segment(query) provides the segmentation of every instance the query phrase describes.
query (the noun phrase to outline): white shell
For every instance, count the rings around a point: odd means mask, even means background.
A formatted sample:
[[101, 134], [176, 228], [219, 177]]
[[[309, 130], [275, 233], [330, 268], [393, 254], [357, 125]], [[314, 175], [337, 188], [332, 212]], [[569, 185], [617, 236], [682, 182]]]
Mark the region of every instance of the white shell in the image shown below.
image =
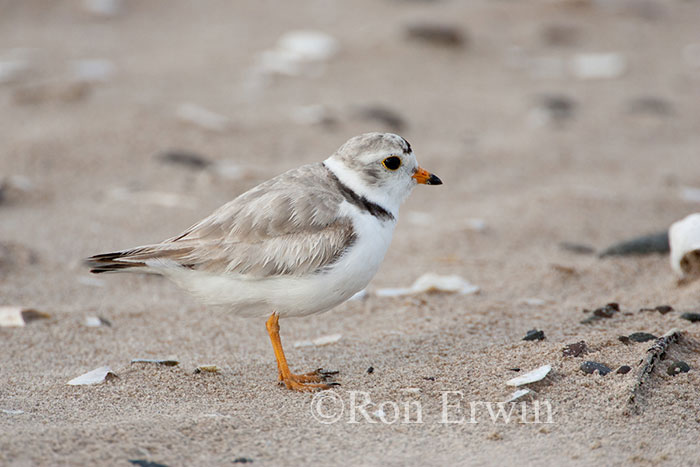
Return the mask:
[[696, 213], [688, 216], [683, 219], [672, 224], [669, 230], [669, 240], [671, 253], [670, 258], [672, 268], [681, 277], [700, 273], [700, 213]]
[[624, 57], [616, 53], [590, 53], [586, 54], [578, 54], [573, 57], [570, 62], [570, 69], [572, 74], [577, 78], [585, 80], [596, 79], [608, 79], [617, 78], [623, 75], [626, 70], [626, 61]]
[[519, 386], [532, 383], [537, 382], [545, 378], [552, 368], [551, 365], [547, 364], [527, 373], [512, 379], [506, 382], [506, 385], [511, 386]]
[[27, 322], [37, 319], [43, 319], [51, 317], [48, 314], [29, 308], [18, 306], [0, 306], [0, 327], [21, 327], [25, 326]]
[[71, 385], [88, 385], [97, 384], [102, 382], [106, 380], [109, 375], [116, 376], [112, 371], [109, 366], [104, 366], [93, 370], [71, 380], [66, 384]]
[[523, 397], [535, 392], [531, 390], [526, 388], [524, 389], [519, 389], [512, 393], [510, 397], [506, 402], [514, 402]]
[[339, 47], [337, 40], [327, 34], [317, 31], [301, 30], [299, 31], [292, 31], [285, 34], [278, 40], [278, 48], [288, 53], [301, 61], [310, 61], [325, 60], [331, 57], [338, 51]]
[[478, 292], [480, 288], [459, 276], [455, 275], [442, 276], [434, 273], [426, 273], [417, 279], [410, 288], [390, 288], [380, 289], [376, 291], [376, 295], [382, 297], [391, 297], [422, 293], [433, 291], [457, 293], [464, 295], [470, 294]]
[[228, 117], [221, 115], [195, 104], [189, 103], [182, 103], [177, 109], [176, 114], [179, 119], [184, 122], [189, 123], [207, 130], [219, 132], [223, 132], [230, 129], [231, 123]]

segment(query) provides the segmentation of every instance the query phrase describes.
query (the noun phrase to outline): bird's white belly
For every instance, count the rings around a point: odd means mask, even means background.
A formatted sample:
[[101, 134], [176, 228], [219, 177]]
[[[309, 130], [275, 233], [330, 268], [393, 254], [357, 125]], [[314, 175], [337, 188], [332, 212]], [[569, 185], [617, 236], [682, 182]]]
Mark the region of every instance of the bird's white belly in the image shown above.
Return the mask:
[[207, 303], [226, 306], [234, 313], [243, 316], [267, 316], [274, 311], [281, 316], [302, 316], [326, 311], [345, 301], [353, 295], [366, 287], [377, 271], [390, 244], [396, 220], [381, 220], [352, 206], [344, 206], [351, 211], [356, 238], [354, 243], [339, 260], [323, 271], [305, 276], [277, 276], [260, 279], [251, 279], [239, 276], [217, 276], [205, 273], [189, 272], [187, 280], [171, 274], [171, 278]]

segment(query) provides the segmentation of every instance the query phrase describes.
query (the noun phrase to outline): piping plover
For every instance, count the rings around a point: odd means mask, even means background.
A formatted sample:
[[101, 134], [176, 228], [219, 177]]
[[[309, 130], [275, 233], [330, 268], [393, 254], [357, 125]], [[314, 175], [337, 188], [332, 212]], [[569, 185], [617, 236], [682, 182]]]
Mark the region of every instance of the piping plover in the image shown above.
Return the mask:
[[331, 374], [322, 370], [298, 375], [290, 373], [281, 344], [278, 321], [280, 317], [309, 315], [326, 311], [345, 301], [366, 286], [375, 274], [390, 244], [400, 206], [417, 184], [438, 185], [442, 183], [438, 177], [419, 167], [410, 145], [403, 137], [388, 133], [368, 133], [350, 139], [323, 162], [302, 166], [284, 173], [245, 192], [181, 234], [159, 243], [90, 257], [86, 260], [93, 273], [130, 271], [157, 273], [167, 277], [208, 304], [225, 306], [238, 316], [268, 317], [266, 325], [277, 360], [279, 379], [287, 388], [300, 391], [327, 389], [336, 383], [324, 383]]

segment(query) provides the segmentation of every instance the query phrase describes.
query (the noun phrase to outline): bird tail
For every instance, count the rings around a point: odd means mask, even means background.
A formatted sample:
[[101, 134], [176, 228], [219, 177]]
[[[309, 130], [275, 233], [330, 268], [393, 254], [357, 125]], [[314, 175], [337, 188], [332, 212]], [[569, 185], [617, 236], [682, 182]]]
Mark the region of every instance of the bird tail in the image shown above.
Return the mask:
[[127, 269], [134, 268], [145, 267], [146, 263], [133, 258], [142, 254], [145, 248], [135, 248], [137, 249], [124, 250], [116, 252], [94, 255], [84, 260], [85, 264], [92, 269], [89, 271], [93, 273], [116, 272], [120, 272]]

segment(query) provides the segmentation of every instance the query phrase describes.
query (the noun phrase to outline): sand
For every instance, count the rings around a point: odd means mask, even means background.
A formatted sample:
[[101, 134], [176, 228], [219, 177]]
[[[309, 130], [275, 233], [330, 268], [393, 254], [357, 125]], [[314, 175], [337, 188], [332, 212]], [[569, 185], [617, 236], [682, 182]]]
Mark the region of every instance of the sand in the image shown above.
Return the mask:
[[[250, 459], [257, 465], [660, 465], [688, 465], [700, 463], [700, 326], [679, 318], [682, 312], [699, 312], [700, 280], [679, 286], [665, 254], [600, 258], [561, 249], [561, 241], [581, 243], [599, 250], [621, 240], [661, 230], [700, 207], [700, 203], [682, 198], [683, 187], [700, 187], [700, 72], [690, 44], [698, 42], [698, 2], [490, 2], [424, 1], [251, 3], [162, 1], [126, 1], [116, 16], [94, 17], [77, 2], [0, 2], [0, 53], [27, 57], [28, 69], [0, 87], [0, 175], [6, 178], [0, 208], [0, 305], [28, 306], [52, 315], [17, 328], [0, 327], [0, 465], [128, 465], [131, 459], [170, 465], [228, 465]], [[345, 410], [334, 423], [323, 423], [313, 414], [335, 415], [333, 400], [288, 391], [276, 384], [276, 368], [264, 323], [205, 308], [162, 278], [136, 275], [89, 276], [80, 259], [93, 254], [162, 240], [179, 232], [250, 187], [289, 168], [325, 158], [351, 135], [393, 127], [361, 116], [368, 105], [390, 109], [406, 122], [400, 133], [411, 142], [421, 164], [444, 179], [441, 187], [418, 187], [403, 209], [390, 250], [364, 301], [348, 302], [323, 315], [281, 321], [282, 336], [293, 370], [338, 369], [341, 386], [333, 391]], [[304, 67], [300, 76], [268, 76], [255, 71], [260, 58], [286, 31], [314, 29], [335, 37], [340, 50], [329, 58]], [[643, 331], [660, 336], [675, 327], [683, 334], [645, 384], [636, 412], [626, 402], [650, 342], [623, 344], [617, 336]], [[407, 286], [425, 272], [459, 275], [481, 287], [478, 295], [428, 294], [398, 298], [377, 297], [378, 288]], [[554, 368], [509, 422], [493, 421], [487, 407], [510, 398], [509, 379], [548, 363]], [[605, 79], [582, 79], [572, 75], [567, 62], [579, 53], [617, 53], [626, 60], [623, 74]], [[405, 27], [421, 23], [453, 25], [466, 36], [463, 47], [409, 40]], [[188, 102], [225, 117], [220, 129], [205, 129], [177, 117], [178, 107]], [[198, 153], [216, 165], [202, 170], [161, 161], [157, 154], [174, 149]], [[119, 377], [95, 386], [68, 386], [67, 381], [106, 364]], [[579, 368], [584, 359], [633, 369], [628, 374], [586, 375]], [[87, 84], [73, 77], [74, 60], [108, 60]], [[611, 318], [581, 325], [590, 310], [618, 301], [621, 311]], [[543, 95], [563, 96], [550, 123], [539, 106]], [[324, 346], [293, 347], [295, 342], [341, 333], [340, 341]], [[563, 357], [564, 345], [585, 340], [590, 352], [582, 357]], [[178, 358], [178, 367], [129, 363], [133, 358]], [[674, 359], [689, 363], [689, 372], [670, 377], [665, 370]], [[112, 326], [86, 327], [86, 316], [103, 316]], [[545, 331], [545, 341], [520, 340], [532, 328]], [[671, 314], [637, 311], [659, 305], [672, 305]], [[193, 372], [204, 363], [218, 365], [219, 374]], [[535, 400], [543, 411], [534, 418]]]

